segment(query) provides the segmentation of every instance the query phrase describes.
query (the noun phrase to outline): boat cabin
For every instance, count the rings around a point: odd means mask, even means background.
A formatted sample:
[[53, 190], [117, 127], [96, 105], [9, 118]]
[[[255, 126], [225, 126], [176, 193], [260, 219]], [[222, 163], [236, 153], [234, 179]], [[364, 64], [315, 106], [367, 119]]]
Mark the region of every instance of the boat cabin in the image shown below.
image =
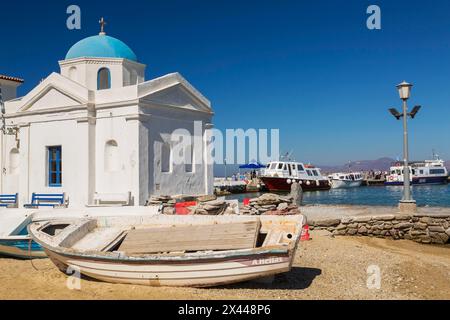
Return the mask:
[[323, 179], [319, 168], [311, 165], [304, 165], [303, 163], [295, 162], [274, 161], [267, 164], [266, 168], [263, 170], [262, 174], [265, 176], [279, 177], [286, 178], [294, 178], [314, 180], [319, 180]]

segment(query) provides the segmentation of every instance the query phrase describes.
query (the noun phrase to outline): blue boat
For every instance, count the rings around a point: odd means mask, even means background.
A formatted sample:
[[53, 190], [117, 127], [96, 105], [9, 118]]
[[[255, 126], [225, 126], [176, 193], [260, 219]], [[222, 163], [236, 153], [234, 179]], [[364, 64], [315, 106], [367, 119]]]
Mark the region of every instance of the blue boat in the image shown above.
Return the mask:
[[[422, 162], [414, 162], [410, 163], [409, 169], [410, 173], [410, 179], [411, 185], [419, 185], [440, 184], [444, 184], [448, 182], [448, 173], [443, 160], [437, 159], [435, 160], [426, 160]], [[385, 185], [403, 185], [404, 180], [403, 171], [403, 163], [399, 162], [394, 164], [390, 169], [390, 174], [386, 178]]]
[[0, 212], [0, 256], [24, 259], [45, 258], [46, 255], [41, 246], [32, 240], [28, 234], [27, 227], [31, 222], [33, 215], [23, 211], [19, 212], [14, 212], [10, 210], [7, 210]]

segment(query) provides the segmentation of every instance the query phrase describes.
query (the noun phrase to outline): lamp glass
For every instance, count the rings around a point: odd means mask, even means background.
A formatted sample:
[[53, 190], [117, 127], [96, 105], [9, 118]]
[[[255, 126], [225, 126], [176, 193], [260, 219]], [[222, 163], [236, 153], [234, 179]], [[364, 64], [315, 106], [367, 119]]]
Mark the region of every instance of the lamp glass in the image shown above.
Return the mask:
[[400, 98], [404, 100], [410, 98], [411, 89], [412, 85], [404, 81], [405, 82], [403, 82], [397, 86], [397, 87], [399, 91]]

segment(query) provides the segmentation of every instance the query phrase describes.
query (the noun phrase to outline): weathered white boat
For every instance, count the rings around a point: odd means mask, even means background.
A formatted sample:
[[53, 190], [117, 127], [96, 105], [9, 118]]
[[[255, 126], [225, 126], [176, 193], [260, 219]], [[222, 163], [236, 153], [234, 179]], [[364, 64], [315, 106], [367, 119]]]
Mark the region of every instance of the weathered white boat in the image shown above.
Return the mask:
[[75, 219], [32, 223], [28, 228], [31, 238], [42, 246], [49, 257], [60, 270], [66, 272], [69, 266], [72, 270], [79, 270], [81, 274], [101, 281], [156, 286], [184, 286], [203, 287], [220, 285], [264, 277], [290, 271], [305, 219], [303, 215], [287, 216], [177, 216], [159, 215], [138, 217], [100, 217], [92, 219]]

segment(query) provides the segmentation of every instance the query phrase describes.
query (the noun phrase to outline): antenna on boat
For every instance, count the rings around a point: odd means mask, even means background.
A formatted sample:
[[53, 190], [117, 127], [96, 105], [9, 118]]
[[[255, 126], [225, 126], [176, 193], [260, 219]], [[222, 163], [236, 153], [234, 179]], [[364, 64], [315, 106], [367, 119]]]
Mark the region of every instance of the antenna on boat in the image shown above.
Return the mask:
[[435, 153], [435, 149], [432, 149], [433, 160], [440, 160], [440, 159], [439, 155]]

